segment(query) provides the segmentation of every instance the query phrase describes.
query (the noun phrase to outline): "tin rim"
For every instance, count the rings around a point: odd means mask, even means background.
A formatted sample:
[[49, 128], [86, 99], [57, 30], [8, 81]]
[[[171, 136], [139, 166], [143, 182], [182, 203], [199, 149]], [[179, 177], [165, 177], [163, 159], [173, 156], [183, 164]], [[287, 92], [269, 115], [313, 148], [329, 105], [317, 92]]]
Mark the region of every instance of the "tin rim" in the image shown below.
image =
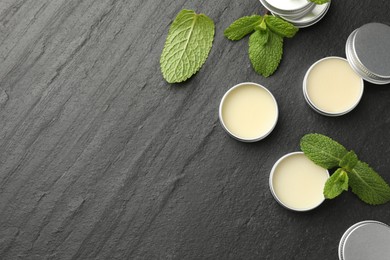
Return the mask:
[[388, 227], [390, 227], [386, 224], [378, 221], [372, 220], [366, 220], [354, 224], [347, 229], [342, 236], [340, 240], [338, 248], [338, 252], [339, 260], [345, 260], [345, 249], [344, 251], [345, 244], [351, 233], [352, 233], [359, 227], [363, 225], [370, 224], [379, 224]]
[[[277, 102], [275, 98], [271, 92], [265, 87], [259, 84], [251, 82], [244, 82], [235, 85], [228, 90], [224, 95], [221, 100], [219, 107], [219, 120], [224, 130], [232, 137], [237, 140], [244, 142], [254, 142], [259, 141], [265, 138], [266, 137], [272, 132], [276, 125], [278, 120], [279, 115], [279, 111]], [[275, 106], [276, 112], [276, 116], [274, 120], [274, 122], [271, 128], [265, 133], [257, 137], [253, 138], [243, 138], [232, 133], [225, 124], [224, 120], [223, 119], [222, 110], [224, 102], [227, 96], [235, 89], [245, 85], [253, 85], [258, 87], [266, 91], [272, 99]]]
[[364, 82], [362, 78], [360, 78], [360, 79], [361, 85], [360, 83], [361, 88], [359, 97], [352, 106], [347, 109], [343, 111], [337, 112], [330, 112], [322, 109], [315, 105], [313, 101], [310, 98], [307, 91], [307, 79], [312, 69], [319, 63], [325, 60], [330, 59], [338, 59], [346, 61], [348, 61], [347, 59], [340, 57], [334, 56], [331, 56], [320, 59], [313, 64], [310, 66], [305, 75], [303, 82], [303, 94], [307, 102], [312, 109], [321, 114], [327, 116], [341, 116], [346, 114], [353, 110], [359, 103], [363, 95], [364, 89]]
[[[300, 151], [295, 151], [297, 152], [292, 152], [285, 155], [278, 159], [273, 166], [270, 173], [269, 180], [269, 185], [271, 193], [274, 198], [279, 204], [285, 208], [293, 211], [304, 212], [312, 210], [316, 208], [322, 204], [325, 200], [325, 197], [317, 204], [315, 206], [308, 208], [297, 208], [291, 207], [282, 202], [277, 195], [274, 189], [273, 184], [273, 179], [274, 173], [279, 164], [285, 159], [291, 156], [293, 156], [299, 154], [304, 154], [304, 153]], [[323, 170], [327, 173], [328, 178], [330, 177], [329, 173], [330, 172], [326, 169]]]

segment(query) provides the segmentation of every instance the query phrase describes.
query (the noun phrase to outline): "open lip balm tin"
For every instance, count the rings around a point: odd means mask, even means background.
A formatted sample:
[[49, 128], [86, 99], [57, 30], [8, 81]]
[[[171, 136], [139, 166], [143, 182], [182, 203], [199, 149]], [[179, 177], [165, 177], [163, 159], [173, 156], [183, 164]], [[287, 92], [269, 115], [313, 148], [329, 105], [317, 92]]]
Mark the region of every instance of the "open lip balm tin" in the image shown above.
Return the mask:
[[271, 171], [269, 179], [269, 185], [272, 195], [279, 204], [288, 209], [295, 211], [309, 211], [319, 206], [325, 199], [323, 192], [324, 186], [329, 176], [329, 171], [315, 164], [305, 156], [303, 152], [292, 152], [281, 157], [274, 165]]
[[314, 8], [316, 4], [308, 1], [306, 0], [286, 0], [282, 1], [278, 0], [260, 0], [261, 4], [268, 10], [271, 12], [280, 16], [286, 17], [290, 17], [292, 19], [296, 19], [301, 17], [308, 13]]
[[226, 92], [221, 100], [219, 108], [219, 116], [220, 122], [223, 128], [229, 135], [238, 140], [244, 142], [255, 142], [264, 138], [270, 134], [276, 125], [278, 118], [278, 105], [272, 93], [266, 88], [258, 84], [250, 82], [246, 82], [235, 85]]
[[388, 260], [390, 257], [390, 227], [387, 225], [381, 222], [371, 220], [367, 220], [355, 224], [348, 228], [341, 238], [338, 249], [339, 260], [366, 260], [370, 259], [381, 260]]
[[353, 110], [358, 104], [363, 94], [364, 84], [363, 79], [374, 84], [390, 84], [390, 26], [378, 23], [370, 23], [364, 25], [351, 33], [346, 43], [346, 53], [347, 59], [339, 57], [328, 57], [320, 60], [313, 64], [308, 70], [304, 78], [303, 85], [303, 93], [306, 101], [316, 112], [328, 116], [341, 116]]
[[353, 110], [358, 104], [363, 94], [364, 86], [364, 82], [352, 69], [345, 58], [331, 56], [324, 58], [314, 63], [308, 70], [303, 81], [303, 93], [305, 99], [312, 109], [323, 115], [330, 116], [341, 116]]

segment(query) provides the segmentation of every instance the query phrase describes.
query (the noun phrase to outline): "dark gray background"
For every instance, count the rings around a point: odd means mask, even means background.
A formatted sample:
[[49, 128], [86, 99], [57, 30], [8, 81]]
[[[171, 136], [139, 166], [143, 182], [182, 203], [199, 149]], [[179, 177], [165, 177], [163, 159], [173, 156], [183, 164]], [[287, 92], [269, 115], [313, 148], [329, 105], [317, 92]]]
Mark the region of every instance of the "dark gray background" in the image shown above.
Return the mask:
[[[318, 24], [300, 31], [294, 38], [285, 40], [283, 59], [277, 72], [267, 79], [253, 72], [247, 54], [247, 38], [235, 43], [224, 38], [223, 31], [231, 22], [244, 15], [261, 14], [265, 11], [257, 0], [226, 1], [110, 0], [0, 0], [0, 259], [337, 259], [337, 248], [341, 235], [350, 225], [361, 220], [374, 219], [390, 224], [390, 204], [375, 207], [364, 204], [349, 192], [307, 213], [295, 213], [282, 208], [272, 197], [268, 187], [269, 172], [275, 161], [284, 154], [298, 150], [300, 138], [306, 133], [317, 132], [329, 135], [357, 153], [390, 183], [390, 86], [376, 86], [365, 82], [365, 93], [358, 107], [347, 115], [337, 118], [324, 117], [311, 110], [304, 100], [301, 87], [304, 75], [309, 66], [320, 58], [333, 55], [345, 57], [344, 46], [349, 33], [363, 24], [374, 21], [389, 23], [390, 2], [386, 0], [367, 1], [334, 0], [328, 13]], [[199, 73], [185, 83], [172, 85], [165, 82], [160, 72], [159, 59], [170, 24], [183, 7], [205, 13], [216, 22], [216, 36], [209, 57]], [[244, 81], [253, 81], [267, 86], [279, 102], [280, 116], [276, 129], [266, 139], [254, 144], [241, 143], [230, 138], [219, 125], [217, 112], [220, 99], [231, 86]]]

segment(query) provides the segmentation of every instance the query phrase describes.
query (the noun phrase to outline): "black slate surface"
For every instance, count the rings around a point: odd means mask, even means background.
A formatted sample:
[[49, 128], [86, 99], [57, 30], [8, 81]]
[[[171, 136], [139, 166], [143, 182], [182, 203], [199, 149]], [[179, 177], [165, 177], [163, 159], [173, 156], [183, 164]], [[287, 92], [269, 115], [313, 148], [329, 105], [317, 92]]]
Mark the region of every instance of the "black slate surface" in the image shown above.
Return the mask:
[[[390, 2], [386, 0], [367, 1], [334, 0], [326, 17], [313, 27], [303, 29], [293, 38], [285, 41], [283, 60], [277, 72], [269, 78], [263, 78], [252, 70], [247, 54], [247, 38], [235, 43], [223, 38], [223, 30], [233, 21], [241, 16], [266, 12], [257, 0], [234, 1], [98, 0], [0, 0], [0, 259], [337, 259], [337, 248], [340, 237], [349, 226], [361, 220], [372, 219], [390, 224], [390, 204], [375, 207], [364, 204], [349, 192], [334, 200], [328, 201], [312, 212], [296, 213], [283, 208], [273, 199], [268, 187], [269, 172], [274, 162], [283, 155], [299, 149], [299, 140], [305, 133], [318, 132], [334, 137], [371, 165], [390, 183], [390, 101], [390, 85], [376, 86], [365, 82], [365, 92], [360, 104], [350, 114], [337, 118], [324, 117], [311, 110], [304, 100], [301, 85], [306, 70], [318, 59], [333, 55], [345, 57], [344, 46], [348, 35], [359, 26], [372, 21], [389, 23]], [[163, 80], [159, 67], [159, 59], [170, 23], [183, 7], [205, 13], [216, 22], [216, 36], [209, 58], [199, 73], [185, 83], [170, 85]], [[230, 138], [219, 125], [217, 112], [220, 99], [231, 86], [244, 81], [253, 81], [267, 86], [279, 102], [280, 116], [276, 128], [266, 139], [254, 144], [241, 143]]]

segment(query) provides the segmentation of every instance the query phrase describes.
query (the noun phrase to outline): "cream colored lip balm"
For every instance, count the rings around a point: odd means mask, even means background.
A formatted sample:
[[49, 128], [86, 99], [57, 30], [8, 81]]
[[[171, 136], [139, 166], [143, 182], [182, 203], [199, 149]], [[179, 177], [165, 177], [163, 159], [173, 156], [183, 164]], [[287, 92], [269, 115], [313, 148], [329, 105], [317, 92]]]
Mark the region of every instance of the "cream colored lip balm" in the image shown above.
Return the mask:
[[271, 93], [264, 87], [258, 84], [249, 82], [245, 82], [235, 86], [226, 92], [221, 101], [219, 109], [219, 115], [220, 121], [223, 127], [230, 135], [238, 140], [245, 142], [254, 142], [262, 139], [271, 133], [275, 126], [278, 118], [278, 107], [275, 99]]
[[303, 90], [305, 98], [308, 103], [313, 109], [322, 114], [329, 116], [339, 116], [347, 113], [357, 106], [363, 94], [364, 82], [353, 70], [346, 59], [339, 57], [327, 57], [316, 62], [310, 67], [305, 76], [303, 84]]
[[282, 157], [276, 162], [271, 171], [269, 182], [271, 191], [275, 199], [283, 206], [289, 209], [297, 211], [307, 211], [317, 207], [325, 200], [323, 193], [325, 183], [329, 177], [329, 172], [325, 169], [318, 166], [305, 156], [303, 152], [293, 152]]

